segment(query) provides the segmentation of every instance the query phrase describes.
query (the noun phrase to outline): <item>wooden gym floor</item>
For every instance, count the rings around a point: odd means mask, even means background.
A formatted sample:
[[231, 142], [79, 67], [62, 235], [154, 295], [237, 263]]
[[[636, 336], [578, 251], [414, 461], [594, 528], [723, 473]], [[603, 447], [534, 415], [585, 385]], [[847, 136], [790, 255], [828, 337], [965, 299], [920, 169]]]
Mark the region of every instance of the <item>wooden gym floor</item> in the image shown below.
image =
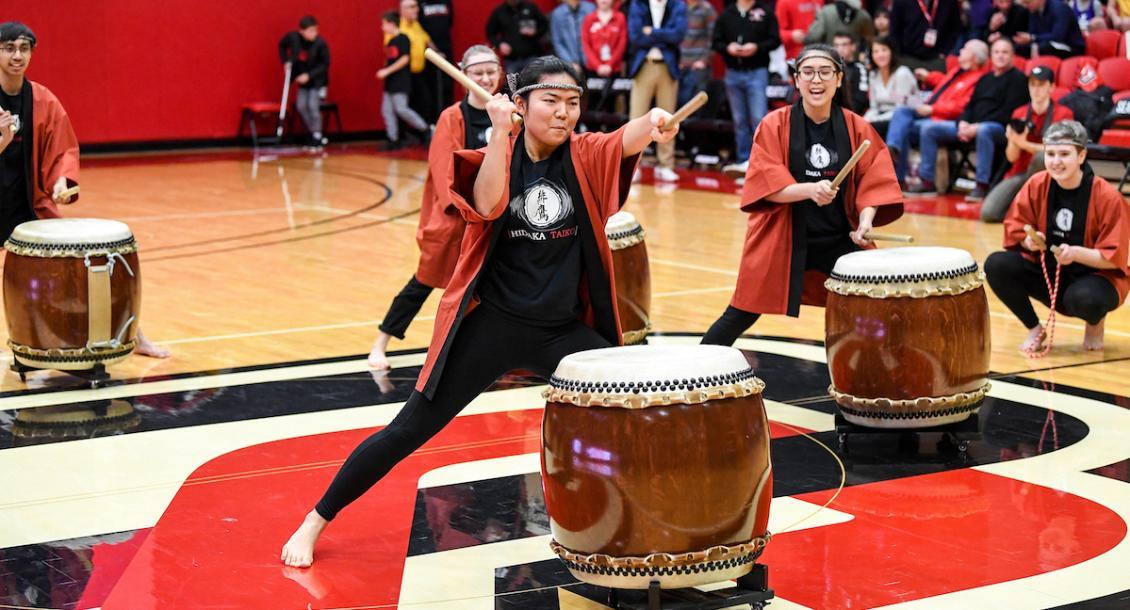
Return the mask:
[[[198, 548], [168, 532], [200, 532], [177, 518], [220, 510], [230, 498], [201, 474], [229, 459], [240, 463], [233, 472], [267, 472], [259, 461], [281, 442], [304, 464], [325, 450], [335, 466], [360, 436], [334, 437], [388, 421], [407, 390], [397, 371], [412, 371], [430, 337], [438, 294], [431, 297], [402, 342], [393, 341], [396, 393], [379, 384], [384, 399], [359, 398], [354, 407], [299, 421], [323, 407], [255, 411], [254, 384], [275, 384], [266, 402], [325, 401], [340, 383], [373, 385], [362, 364], [387, 306], [416, 268], [415, 230], [426, 165], [415, 151], [396, 157], [372, 153], [370, 144], [329, 149], [325, 155], [285, 154], [252, 158], [248, 151], [83, 158], [82, 200], [63, 214], [128, 222], [141, 246], [143, 290], [142, 326], [149, 337], [174, 351], [166, 361], [134, 356], [110, 371], [128, 384], [91, 392], [61, 373], [37, 372], [25, 384], [11, 371], [0, 373], [0, 426], [12, 433], [22, 411], [99, 399], [135, 398], [142, 424], [38, 441], [8, 437], [0, 448], [0, 531], [0, 608], [345, 607], [533, 607], [604, 608], [579, 589], [555, 589], [552, 600], [488, 601], [496, 586], [420, 588], [444, 563], [423, 564], [424, 552], [409, 545], [406, 565], [374, 578], [392, 588], [379, 594], [311, 571], [279, 573], [272, 554], [334, 468], [323, 469], [293, 502], [268, 494], [247, 500], [248, 522], [261, 510], [278, 521], [277, 531], [262, 535], [266, 556], [245, 557], [203, 575], [175, 562], [181, 553], [248, 547], [246, 542]], [[777, 607], [873, 607], [921, 599], [921, 607], [1047, 607], [1104, 596], [1123, 604], [1128, 584], [1110, 566], [1128, 557], [1125, 522], [1130, 512], [1130, 487], [1125, 479], [1130, 412], [1123, 408], [1130, 393], [1130, 313], [1123, 307], [1108, 318], [1103, 352], [1082, 351], [1082, 322], [1061, 318], [1052, 355], [1035, 361], [1017, 352], [1025, 330], [990, 293], [993, 350], [991, 369], [1001, 381], [998, 399], [1040, 407], [1033, 442], [973, 455], [974, 465], [1038, 455], [1057, 420], [1065, 440], [1070, 427], [1056, 416], [1083, 422], [1076, 449], [1063, 482], [1085, 468], [1116, 467], [1102, 494], [1081, 484], [1042, 480], [1039, 466], [1010, 476], [1009, 484], [1074, 493], [1094, 505], [1070, 507], [1041, 496], [1043, 520], [1092, 509], [1102, 540], [1087, 539], [1072, 526], [1030, 531], [1040, 540], [1040, 569], [1002, 572], [999, 585], [979, 581], [933, 589], [926, 585], [889, 597], [842, 592], [841, 583], [779, 581]], [[652, 321], [657, 334], [699, 334], [724, 310], [733, 289], [746, 223], [731, 182], [717, 174], [687, 171], [678, 186], [653, 186], [648, 171], [625, 206], [645, 227], [652, 274]], [[805, 307], [800, 318], [766, 316], [752, 330], [769, 341], [745, 340], [738, 346], [763, 355], [773, 420], [813, 434], [832, 434], [831, 412], [802, 408], [826, 400], [817, 384], [793, 397], [773, 397], [797, 381], [791, 374], [772, 376], [777, 358], [820, 362], [824, 310]], [[964, 248], [980, 262], [1000, 246], [1002, 227], [972, 220], [977, 211], [953, 198], [915, 200], [910, 213], [884, 231], [913, 234], [920, 244]], [[520, 423], [525, 444], [493, 454], [457, 455], [459, 461], [537, 452], [537, 388], [522, 381], [461, 421], [481, 417], [485, 437]], [[841, 517], [862, 523], [865, 501], [828, 495], [816, 484], [795, 503], [826, 505], [826, 525]], [[23, 572], [62, 565], [77, 553], [85, 580], [64, 569], [75, 584], [48, 586]], [[410, 479], [404, 512], [432, 501], [422, 480]], [[942, 499], [981, 488], [981, 484], [964, 481], [936, 488]], [[1077, 554], [1059, 563], [1044, 556], [1056, 539]], [[371, 538], [352, 538], [348, 525], [336, 525], [344, 545], [379, 545]], [[1007, 508], [988, 509], [996, 531], [1010, 528]], [[973, 503], [1017, 500], [1029, 491], [982, 495]], [[1023, 580], [1042, 572], [1065, 575], [1057, 585]], [[306, 434], [323, 434], [334, 443], [296, 446]], [[940, 560], [964, 562], [960, 549], [938, 550]], [[975, 476], [1001, 476], [1007, 464], [995, 464]], [[773, 447], [778, 471], [793, 454]], [[982, 571], [995, 571], [999, 558], [970, 564]], [[453, 489], [477, 478], [463, 475], [443, 483]], [[947, 463], [944, 477], [972, 470]], [[769, 562], [775, 573], [789, 572], [787, 562]], [[511, 413], [504, 423], [490, 421], [491, 413]], [[462, 591], [479, 602], [451, 602]], [[186, 418], [180, 423], [163, 423], [155, 416]], [[819, 370], [793, 363], [780, 370]], [[221, 403], [230, 412], [204, 416]], [[884, 458], [884, 469], [907, 464]], [[1080, 576], [1068, 565], [1092, 566]], [[531, 403], [509, 412], [515, 399]], [[215, 495], [191, 496], [205, 487]], [[534, 413], [528, 423], [515, 414]]]

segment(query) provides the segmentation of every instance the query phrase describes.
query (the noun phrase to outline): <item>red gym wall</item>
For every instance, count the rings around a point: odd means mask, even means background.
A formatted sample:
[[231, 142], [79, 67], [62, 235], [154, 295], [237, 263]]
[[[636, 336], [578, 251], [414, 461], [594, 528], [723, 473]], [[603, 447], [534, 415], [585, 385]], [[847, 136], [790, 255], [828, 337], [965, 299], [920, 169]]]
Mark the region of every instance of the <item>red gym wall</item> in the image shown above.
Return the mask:
[[[25, 21], [40, 39], [27, 75], [50, 88], [62, 101], [83, 144], [232, 138], [237, 131], [241, 105], [247, 102], [277, 100], [281, 97], [282, 70], [277, 55], [277, 42], [285, 32], [296, 28], [299, 17], [310, 12], [316, 16], [331, 50], [330, 97], [339, 104], [346, 131], [384, 129], [379, 114], [380, 86], [373, 74], [384, 62], [379, 15], [398, 6], [394, 0], [176, 0], [165, 2], [146, 0], [42, 0], [24, 4], [3, 18]], [[454, 0], [456, 17], [453, 38], [456, 54], [484, 38], [484, 23], [497, 0]], [[547, 12], [555, 0], [535, 0]]]

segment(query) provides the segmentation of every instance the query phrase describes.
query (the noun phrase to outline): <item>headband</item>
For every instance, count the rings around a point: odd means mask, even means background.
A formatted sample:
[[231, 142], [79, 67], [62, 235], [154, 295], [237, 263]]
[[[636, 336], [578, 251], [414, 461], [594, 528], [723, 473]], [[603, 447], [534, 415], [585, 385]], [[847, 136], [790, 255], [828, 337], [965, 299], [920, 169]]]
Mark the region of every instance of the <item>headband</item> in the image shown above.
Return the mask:
[[460, 69], [465, 71], [471, 67], [483, 64], [492, 63], [490, 64], [501, 65], [498, 59], [494, 58], [495, 59], [486, 59], [479, 61], [467, 64], [460, 64]]
[[805, 48], [794, 61], [792, 66], [793, 72], [798, 71], [802, 63], [808, 59], [818, 57], [825, 58], [833, 62], [839, 71], [843, 71], [843, 63], [841, 58], [836, 54], [820, 48]]
[[1086, 149], [1086, 142], [1081, 142], [1077, 139], [1069, 136], [1059, 135], [1061, 136], [1050, 137], [1044, 137], [1042, 142], [1045, 146], [1054, 145], [1070, 145], [1082, 149]]

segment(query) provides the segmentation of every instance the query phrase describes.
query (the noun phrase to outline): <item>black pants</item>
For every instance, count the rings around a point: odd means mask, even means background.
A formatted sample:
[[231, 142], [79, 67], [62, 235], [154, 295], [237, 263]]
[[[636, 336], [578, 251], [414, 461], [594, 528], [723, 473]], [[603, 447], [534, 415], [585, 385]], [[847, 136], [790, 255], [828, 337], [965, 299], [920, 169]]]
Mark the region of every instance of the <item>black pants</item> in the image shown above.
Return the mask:
[[[1024, 258], [1021, 253], [1014, 251], [1000, 251], [989, 256], [984, 265], [987, 280], [993, 291], [1024, 325], [1029, 330], [1039, 325], [1039, 319], [1029, 299], [1034, 298], [1047, 306], [1050, 302], [1050, 296], [1040, 265]], [[1083, 319], [1089, 324], [1099, 324], [1107, 314], [1119, 306], [1119, 295], [1110, 281], [1076, 262], [1066, 268], [1067, 272], [1060, 281], [1057, 311], [1065, 315]], [[1053, 283], [1060, 268], [1049, 265], [1049, 275]]]
[[[701, 344], [730, 346], [758, 320], [761, 314], [746, 311], [728, 305], [721, 317], [714, 322], [702, 339]], [[805, 270], [819, 271], [829, 275], [839, 257], [861, 249], [845, 235], [842, 239], [835, 240], [830, 243], [810, 240], [805, 259]]]
[[421, 283], [414, 275], [393, 300], [385, 317], [379, 327], [382, 332], [397, 338], [403, 340], [408, 327], [434, 288]]
[[433, 399], [429, 400], [419, 392], [413, 392], [408, 401], [390, 424], [365, 440], [350, 455], [315, 508], [324, 519], [332, 520], [340, 510], [363, 494], [397, 464], [442, 430], [465, 406], [503, 374], [515, 368], [528, 369], [548, 379], [564, 356], [580, 351], [610, 346], [609, 342], [592, 329], [576, 321], [557, 327], [538, 327], [520, 323], [481, 305], [471, 313], [463, 323], [449, 352], [447, 362]]

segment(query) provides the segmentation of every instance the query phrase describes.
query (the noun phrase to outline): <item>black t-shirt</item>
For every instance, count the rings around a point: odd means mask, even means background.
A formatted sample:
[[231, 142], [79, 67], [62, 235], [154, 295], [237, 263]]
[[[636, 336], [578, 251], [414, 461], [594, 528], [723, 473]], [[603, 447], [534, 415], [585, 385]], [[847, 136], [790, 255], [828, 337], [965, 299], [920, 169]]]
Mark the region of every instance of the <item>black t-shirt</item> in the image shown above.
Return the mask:
[[520, 138], [514, 154], [521, 154], [518, 170], [511, 175], [510, 191], [513, 195], [508, 209], [497, 222], [503, 223], [502, 233], [488, 263], [478, 292], [483, 303], [509, 316], [528, 324], [539, 326], [557, 326], [576, 320], [580, 313], [579, 287], [583, 270], [576, 205], [584, 205], [579, 194], [570, 192], [564, 176], [564, 145], [558, 148], [549, 159], [536, 163], [530, 160]]
[[452, 48], [451, 33], [453, 14], [452, 0], [422, 0], [419, 4], [420, 15], [419, 20], [424, 29], [441, 52], [450, 56]]
[[487, 145], [492, 129], [492, 124], [489, 115], [486, 111], [475, 108], [465, 99], [460, 103], [465, 122], [465, 149], [478, 149]]
[[1089, 202], [1087, 189], [1082, 185], [1070, 190], [1062, 188], [1053, 180], [1049, 190], [1049, 205], [1051, 209], [1050, 222], [1048, 228], [1047, 241], [1048, 245], [1070, 244], [1080, 246], [1084, 245], [1086, 216]]
[[[833, 130], [832, 119], [818, 125], [805, 115], [805, 163], [804, 174], [807, 182], [815, 182], [834, 179], [846, 160], [839, 158], [838, 149]], [[810, 199], [796, 204], [805, 206], [806, 230], [810, 247], [847, 238], [847, 234], [851, 231], [844, 208], [842, 190], [830, 205], [820, 206]]]
[[[385, 51], [387, 60], [386, 67], [390, 66], [402, 57], [408, 56], [410, 51], [410, 42], [407, 36], [403, 34], [398, 34], [389, 40], [385, 47]], [[409, 93], [411, 89], [410, 68], [406, 65], [402, 68], [389, 76], [385, 80], [385, 93]]]
[[[30, 132], [31, 126], [20, 119], [19, 128], [14, 139], [0, 156], [0, 245], [9, 237], [13, 229], [20, 223], [35, 219], [30, 207], [30, 200], [27, 187], [24, 142], [25, 135]], [[0, 90], [0, 107], [23, 119], [22, 93], [11, 97]]]

